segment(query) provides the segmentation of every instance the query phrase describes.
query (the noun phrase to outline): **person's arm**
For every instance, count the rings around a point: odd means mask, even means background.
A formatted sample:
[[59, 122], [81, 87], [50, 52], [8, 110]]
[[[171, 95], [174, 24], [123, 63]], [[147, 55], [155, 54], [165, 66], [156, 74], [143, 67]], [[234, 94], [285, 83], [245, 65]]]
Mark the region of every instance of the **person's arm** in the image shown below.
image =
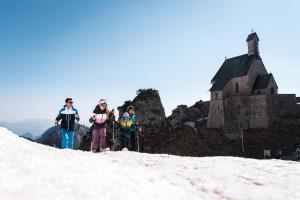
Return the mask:
[[133, 120], [130, 121], [132, 121], [131, 132], [136, 132], [138, 129], [138, 125], [136, 123], [135, 124]]
[[95, 121], [95, 113], [93, 113], [89, 120], [90, 123], [94, 123]]
[[134, 122], [137, 126], [138, 125], [137, 118], [135, 114], [134, 115]]
[[76, 109], [75, 120], [77, 120], [77, 122], [80, 121], [80, 118], [77, 110]]
[[61, 114], [61, 110], [60, 110], [55, 120], [55, 125], [58, 125], [58, 122], [62, 119]]

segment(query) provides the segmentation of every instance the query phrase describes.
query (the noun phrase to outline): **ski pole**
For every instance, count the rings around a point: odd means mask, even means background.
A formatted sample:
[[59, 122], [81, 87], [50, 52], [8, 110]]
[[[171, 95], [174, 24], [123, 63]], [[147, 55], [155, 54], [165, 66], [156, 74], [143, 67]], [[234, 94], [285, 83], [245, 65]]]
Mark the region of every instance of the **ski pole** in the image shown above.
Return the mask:
[[115, 127], [115, 123], [114, 120], [112, 124], [113, 126], [112, 130], [113, 128], [113, 140], [112, 143], [113, 141], [112, 151], [115, 151], [115, 130], [114, 125]]
[[138, 126], [137, 135], [136, 133], [137, 143], [136, 141], [137, 145], [137, 151], [140, 152], [140, 144], [139, 137], [140, 129]]
[[137, 151], [140, 152], [139, 141], [139, 131], [137, 131]]
[[137, 134], [136, 139], [137, 137], [137, 143], [136, 141], [137, 145], [137, 151], [140, 152], [140, 143], [139, 138], [140, 140], [139, 135], [141, 133], [142, 129], [143, 128], [138, 125], [141, 125], [141, 119], [140, 119], [138, 120], [137, 121]]

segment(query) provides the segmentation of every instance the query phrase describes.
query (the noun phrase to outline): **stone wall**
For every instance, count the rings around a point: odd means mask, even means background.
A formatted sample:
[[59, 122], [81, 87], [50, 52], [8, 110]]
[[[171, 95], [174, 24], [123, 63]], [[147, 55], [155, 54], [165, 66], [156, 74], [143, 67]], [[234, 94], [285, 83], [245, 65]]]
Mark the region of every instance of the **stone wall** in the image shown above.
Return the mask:
[[[231, 96], [242, 95], [248, 95], [250, 94], [250, 90], [248, 84], [248, 76], [244, 76], [240, 77], [232, 78], [226, 85], [223, 90], [223, 96], [226, 98]], [[236, 89], [236, 84], [238, 84], [238, 88], [239, 92], [237, 94]]]
[[267, 111], [267, 99], [265, 95], [259, 95], [255, 96], [236, 96], [228, 98], [224, 101], [225, 113], [225, 132], [228, 134], [239, 135], [241, 130], [253, 128], [267, 128], [269, 125], [269, 119]]
[[297, 110], [296, 98], [295, 94], [281, 94], [277, 95], [269, 95], [267, 96], [268, 108], [268, 115], [270, 116], [271, 122], [271, 123], [275, 125], [280, 123], [281, 124], [283, 123], [287, 125], [288, 124], [295, 123], [294, 120], [295, 111]]
[[221, 90], [219, 91], [211, 91], [210, 94], [210, 99], [212, 100], [223, 99], [224, 98], [223, 95], [223, 91]]
[[224, 111], [223, 100], [211, 100], [209, 106], [209, 112], [207, 126], [209, 128], [223, 128], [224, 126]]
[[225, 112], [224, 116], [225, 120], [225, 132], [230, 135], [239, 135], [241, 130], [253, 129], [262, 128], [268, 128], [273, 125], [280, 124], [294, 124], [295, 122], [294, 118], [296, 107], [296, 100], [295, 95], [291, 94], [281, 94], [277, 95], [262, 95], [231, 97], [224, 100], [224, 108]]

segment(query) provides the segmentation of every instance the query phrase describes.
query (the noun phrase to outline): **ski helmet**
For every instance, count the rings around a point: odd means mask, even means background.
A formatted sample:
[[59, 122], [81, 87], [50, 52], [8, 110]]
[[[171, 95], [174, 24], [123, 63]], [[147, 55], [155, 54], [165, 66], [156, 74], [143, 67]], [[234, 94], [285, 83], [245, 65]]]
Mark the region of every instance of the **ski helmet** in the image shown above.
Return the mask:
[[128, 112], [124, 112], [123, 114], [123, 118], [129, 118], [129, 116]]
[[99, 104], [107, 104], [107, 101], [105, 99], [101, 99], [99, 102]]

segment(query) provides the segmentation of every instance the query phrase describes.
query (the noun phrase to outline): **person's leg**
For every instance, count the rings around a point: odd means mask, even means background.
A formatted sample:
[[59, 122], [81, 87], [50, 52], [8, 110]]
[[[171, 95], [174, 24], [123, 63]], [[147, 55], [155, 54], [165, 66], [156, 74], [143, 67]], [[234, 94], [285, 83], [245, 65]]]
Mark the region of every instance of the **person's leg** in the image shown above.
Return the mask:
[[125, 137], [125, 145], [128, 150], [132, 149], [131, 148], [130, 143], [130, 137], [128, 138], [129, 137]]
[[68, 148], [73, 149], [74, 149], [74, 138], [75, 132], [73, 131], [69, 131], [68, 134]]
[[106, 146], [106, 128], [102, 128], [99, 130], [100, 134], [100, 142], [99, 140], [100, 151], [101, 151], [105, 150]]
[[67, 139], [68, 137], [67, 132], [63, 127], [61, 130], [61, 149], [64, 149], [68, 147], [68, 143]]
[[120, 150], [122, 150], [125, 146], [124, 136], [122, 135], [120, 135]]
[[96, 152], [98, 147], [99, 133], [99, 132], [95, 127], [92, 131], [92, 152]]

